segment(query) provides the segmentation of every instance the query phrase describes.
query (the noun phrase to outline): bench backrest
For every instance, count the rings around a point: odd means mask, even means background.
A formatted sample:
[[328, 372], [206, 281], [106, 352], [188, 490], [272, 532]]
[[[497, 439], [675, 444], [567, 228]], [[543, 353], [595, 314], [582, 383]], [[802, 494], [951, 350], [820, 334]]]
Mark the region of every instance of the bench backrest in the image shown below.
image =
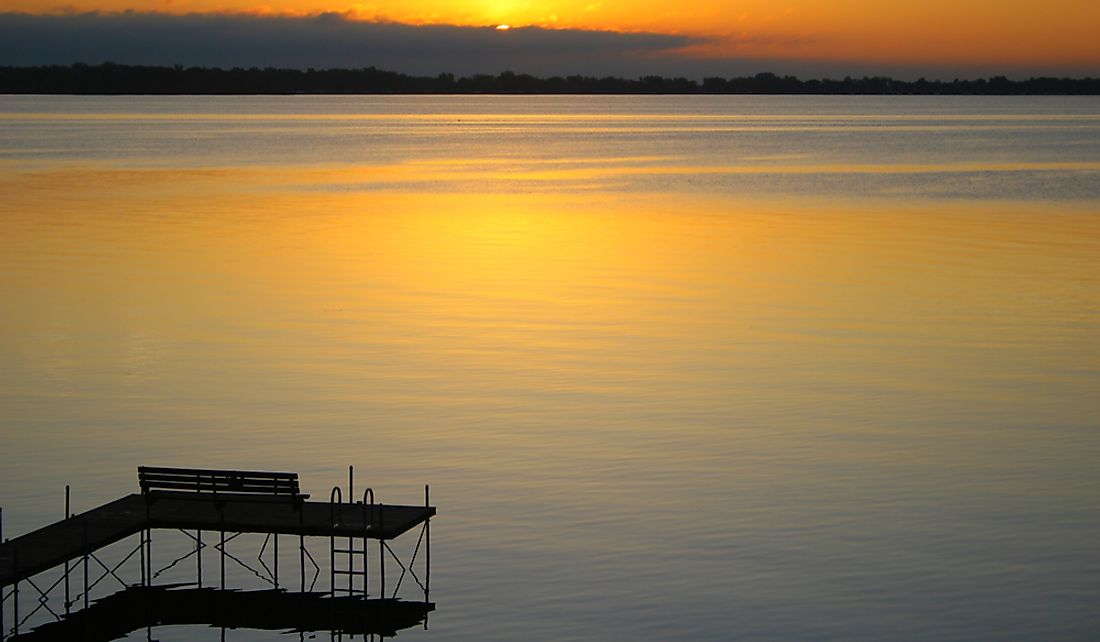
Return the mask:
[[301, 495], [297, 473], [173, 468], [140, 466], [138, 470], [139, 483], [143, 496], [158, 491], [209, 493], [217, 495], [286, 495], [292, 499]]

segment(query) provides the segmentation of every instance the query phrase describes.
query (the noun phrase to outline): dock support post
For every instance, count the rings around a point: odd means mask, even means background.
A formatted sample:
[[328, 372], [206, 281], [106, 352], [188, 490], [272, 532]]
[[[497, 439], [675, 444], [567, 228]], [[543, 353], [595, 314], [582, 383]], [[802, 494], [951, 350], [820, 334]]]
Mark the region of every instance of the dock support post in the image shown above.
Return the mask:
[[[69, 561], [65, 559], [64, 566], [64, 608], [67, 616], [70, 612], [70, 570]], [[70, 485], [65, 485], [65, 510], [64, 519], [68, 520], [71, 514], [70, 509]]]
[[[0, 642], [4, 640], [6, 636], [4, 613], [4, 592], [3, 587], [0, 587]], [[2, 507], [0, 507], [0, 542], [3, 542], [3, 528]]]
[[385, 599], [386, 595], [385, 570], [385, 542], [383, 538], [384, 526], [383, 518], [384, 512], [384, 505], [379, 502], [379, 554], [380, 576], [380, 598]]
[[273, 535], [274, 540], [273, 545], [273, 573], [274, 587], [277, 592], [279, 589], [279, 550], [278, 545], [279, 535], [276, 531]]
[[153, 582], [152, 559], [152, 528], [146, 528], [146, 552], [145, 559], [147, 566], [147, 571], [146, 573], [148, 581], [148, 585], [152, 586]]
[[[355, 561], [354, 546], [354, 538], [349, 535], [347, 539], [348, 577], [348, 597], [354, 596]], [[349, 465], [349, 504], [354, 504], [354, 487], [353, 483], [354, 477], [354, 472], [353, 465]]]
[[[13, 635], [18, 637], [20, 620], [19, 613], [19, 581], [15, 580], [13, 587]], [[13, 559], [12, 568], [13, 566], [13, 572], [17, 572], [18, 566], [18, 552], [17, 548], [13, 547], [12, 555]]]
[[197, 569], [197, 588], [202, 588], [202, 531], [200, 528], [196, 533], [196, 547]]
[[224, 511], [221, 516], [220, 537], [220, 549], [221, 553], [220, 558], [220, 587], [223, 591], [225, 588], [225, 561], [226, 557], [225, 542]]
[[300, 592], [305, 593], [306, 580], [305, 563], [304, 519], [304, 507], [299, 506], [298, 510], [299, 514], [299, 547], [300, 569]]
[[[424, 600], [426, 604], [430, 601], [430, 572], [431, 568], [430, 545], [430, 516], [425, 518], [424, 530], [425, 546], [425, 569]], [[430, 507], [429, 485], [425, 484], [424, 494], [425, 496], [425, 509]], [[428, 614], [425, 610], [424, 625], [424, 629], [428, 630]]]
[[145, 529], [143, 528], [139, 530], [139, 543], [141, 580], [141, 584], [143, 587], [148, 586], [148, 580], [146, 576], [145, 549]]
[[[429, 601], [431, 561], [430, 548], [430, 516], [425, 519], [425, 524], [424, 528], [425, 534], [425, 602]], [[429, 485], [425, 484], [425, 509], [430, 507]], [[425, 618], [425, 627], [427, 623], [427, 618]]]
[[[368, 555], [369, 545], [369, 539], [365, 534], [362, 540], [363, 572], [363, 594], [364, 598], [369, 597], [369, 559]], [[366, 531], [366, 519], [364, 519], [365, 529]]]
[[83, 604], [83, 608], [87, 609], [89, 605], [89, 595], [88, 597], [89, 583], [88, 567], [89, 565], [89, 553], [88, 549], [89, 545], [87, 517], [82, 518], [82, 524], [84, 551], [82, 560], [83, 582], [83, 590], [82, 594]]

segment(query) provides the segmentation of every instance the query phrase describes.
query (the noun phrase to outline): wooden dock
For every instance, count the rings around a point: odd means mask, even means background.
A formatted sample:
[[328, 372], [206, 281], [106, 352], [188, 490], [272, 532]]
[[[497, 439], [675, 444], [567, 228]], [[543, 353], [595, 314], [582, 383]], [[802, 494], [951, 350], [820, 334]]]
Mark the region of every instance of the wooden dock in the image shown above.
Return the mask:
[[175, 529], [311, 536], [332, 536], [386, 540], [392, 539], [425, 522], [437, 513], [435, 507], [317, 502], [294, 502], [230, 497], [215, 498], [211, 495], [188, 497], [158, 496], [150, 503], [144, 495], [132, 494], [0, 544], [0, 587], [7, 586], [136, 534], [146, 529]]

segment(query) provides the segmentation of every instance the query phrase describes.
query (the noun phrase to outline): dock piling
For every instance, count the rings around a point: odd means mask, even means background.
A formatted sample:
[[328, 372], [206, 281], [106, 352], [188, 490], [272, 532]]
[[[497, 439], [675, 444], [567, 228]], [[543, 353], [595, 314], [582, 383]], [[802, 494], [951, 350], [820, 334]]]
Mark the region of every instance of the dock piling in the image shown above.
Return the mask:
[[[384, 599], [386, 593], [385, 570], [385, 541], [380, 536], [379, 541], [379, 553], [380, 575], [380, 597]], [[383, 504], [379, 503], [379, 525], [381, 530], [383, 522], [384, 509]]]
[[[70, 614], [70, 568], [67, 560], [64, 565], [64, 580], [65, 602], [64, 606], [66, 615]], [[65, 510], [64, 519], [67, 520], [71, 517], [70, 502], [70, 485], [65, 485]]]
[[[428, 601], [430, 589], [430, 577], [431, 565], [430, 544], [431, 540], [430, 535], [430, 517], [425, 519], [424, 527], [425, 537], [425, 586], [424, 590], [426, 603]], [[425, 484], [425, 508], [430, 508], [429, 485]], [[425, 628], [427, 624], [427, 619], [425, 619]]]
[[300, 569], [300, 592], [305, 592], [306, 581], [305, 560], [306, 549], [305, 548], [304, 510], [298, 510], [299, 522], [299, 547]]
[[[4, 588], [0, 585], [0, 642], [3, 642], [6, 636], [4, 614]], [[0, 507], [0, 542], [3, 542], [3, 518], [2, 507]]]
[[83, 572], [83, 591], [82, 595], [83, 601], [83, 607], [87, 608], [89, 604], [89, 599], [88, 595], [89, 587], [88, 567], [89, 563], [89, 545], [87, 517], [82, 518], [83, 548], [84, 552], [82, 560]]
[[224, 522], [224, 512], [222, 512], [221, 517], [222, 526], [219, 531], [220, 543], [220, 587], [223, 591], [225, 588], [225, 572], [226, 546]]
[[147, 566], [147, 574], [149, 586], [152, 586], [154, 577], [153, 573], [152, 554], [152, 528], [146, 528], [146, 553], [145, 558]]
[[[354, 538], [349, 535], [347, 539], [348, 577], [348, 597], [354, 595], [355, 562], [354, 543]], [[349, 500], [349, 504], [354, 504], [354, 469], [353, 465], [349, 465], [348, 469], [349, 481], [348, 492]]]
[[141, 586], [147, 586], [148, 584], [146, 575], [145, 552], [145, 529], [141, 529], [138, 534], [139, 538], [139, 546], [140, 558], [139, 556]]
[[[13, 610], [13, 635], [18, 637], [19, 633], [20, 618], [19, 615], [19, 581], [14, 582], [12, 594]], [[13, 568], [18, 568], [18, 550], [14, 548], [12, 557], [13, 561]]]

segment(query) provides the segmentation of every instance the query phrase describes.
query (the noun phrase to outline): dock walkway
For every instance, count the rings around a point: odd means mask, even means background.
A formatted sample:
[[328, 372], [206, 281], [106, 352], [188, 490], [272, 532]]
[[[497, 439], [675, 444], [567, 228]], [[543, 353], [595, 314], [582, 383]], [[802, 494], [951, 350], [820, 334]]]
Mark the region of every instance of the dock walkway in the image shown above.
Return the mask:
[[0, 587], [7, 586], [136, 534], [145, 529], [175, 529], [315, 536], [332, 536], [386, 540], [392, 539], [425, 522], [436, 513], [435, 507], [317, 502], [293, 503], [222, 497], [215, 500], [213, 496], [188, 498], [161, 496], [148, 504], [144, 495], [132, 494], [0, 544]]

